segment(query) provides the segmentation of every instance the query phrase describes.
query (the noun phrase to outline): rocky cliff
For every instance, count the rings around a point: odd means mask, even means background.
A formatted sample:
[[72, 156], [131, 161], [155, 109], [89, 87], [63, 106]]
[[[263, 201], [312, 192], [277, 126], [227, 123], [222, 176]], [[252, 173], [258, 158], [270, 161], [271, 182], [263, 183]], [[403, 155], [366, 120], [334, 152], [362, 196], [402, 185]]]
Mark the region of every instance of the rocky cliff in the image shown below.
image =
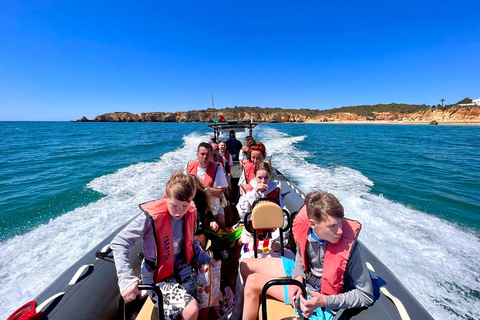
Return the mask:
[[215, 114], [222, 113], [225, 119], [237, 119], [241, 121], [247, 121], [251, 119], [258, 122], [281, 123], [300, 123], [307, 122], [311, 123], [328, 122], [363, 121], [385, 121], [408, 122], [430, 122], [434, 121], [441, 122], [480, 122], [480, 107], [453, 107], [447, 110], [442, 110], [437, 108], [433, 108], [426, 110], [413, 113], [397, 113], [383, 112], [373, 113], [368, 116], [362, 116], [352, 113], [336, 113], [314, 116], [287, 112], [283, 113], [233, 112], [225, 112], [221, 110], [213, 111], [198, 111], [176, 112], [173, 113], [163, 112], [141, 113], [140, 115], [127, 112], [118, 112], [108, 113], [97, 116], [91, 121], [84, 117], [76, 121], [81, 122], [93, 121], [94, 122], [213, 122]]

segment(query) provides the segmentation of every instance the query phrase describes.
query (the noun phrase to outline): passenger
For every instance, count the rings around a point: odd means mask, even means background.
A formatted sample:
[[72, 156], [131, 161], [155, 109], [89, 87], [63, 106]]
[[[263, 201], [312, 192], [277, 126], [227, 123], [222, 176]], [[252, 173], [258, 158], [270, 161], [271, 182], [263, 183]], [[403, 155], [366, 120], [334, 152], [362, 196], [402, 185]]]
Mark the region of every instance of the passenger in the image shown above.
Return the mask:
[[197, 160], [188, 162], [186, 169], [186, 173], [197, 175], [203, 182], [206, 186], [206, 188], [210, 193], [210, 203], [212, 211], [215, 217], [220, 229], [226, 232], [225, 219], [224, 215], [225, 213], [220, 201], [224, 191], [228, 186], [225, 171], [219, 164], [213, 161], [213, 149], [211, 144], [202, 141], [197, 148]]
[[265, 283], [272, 279], [288, 276], [306, 284], [310, 298], [305, 300], [301, 295], [300, 289], [296, 286], [285, 287], [279, 286], [273, 286], [268, 291], [269, 295], [288, 304], [292, 301], [294, 305], [299, 306], [304, 316], [309, 318], [318, 313], [323, 320], [322, 307], [328, 314], [330, 310], [365, 307], [372, 305], [374, 301], [374, 296], [371, 277], [361, 248], [356, 241], [360, 227], [360, 223], [344, 218], [344, 209], [337, 199], [331, 194], [320, 191], [315, 191], [308, 194], [305, 200], [305, 205], [300, 211], [295, 219], [293, 226], [293, 233], [297, 247], [297, 253], [294, 261], [283, 258], [259, 259], [246, 259], [241, 262], [240, 270], [245, 281], [243, 319], [256, 319], [258, 311], [261, 291]]
[[[254, 178], [251, 179], [249, 184], [242, 186], [243, 192], [236, 207], [241, 220], [243, 221], [247, 213], [251, 211], [254, 202], [261, 198], [274, 198], [278, 200], [280, 204], [280, 207], [284, 208], [285, 204], [280, 194], [280, 190], [275, 182], [270, 181], [271, 176], [272, 174], [270, 165], [266, 162], [260, 162], [255, 165], [254, 174]], [[278, 257], [281, 250], [279, 241], [280, 237], [280, 231], [276, 230], [274, 233], [260, 239], [268, 238], [271, 247], [271, 251], [278, 253]], [[241, 241], [244, 245], [253, 242], [253, 237], [247, 226], [245, 226], [242, 232]], [[247, 252], [251, 252], [250, 246], [247, 245], [242, 252], [242, 256]], [[282, 245], [286, 245], [288, 240], [288, 233], [284, 233], [285, 243]]]
[[[266, 162], [261, 162], [256, 164], [254, 169], [255, 175], [248, 185], [243, 186], [243, 195], [241, 196], [237, 205], [237, 210], [242, 221], [247, 213], [251, 211], [253, 203], [261, 198], [273, 198], [278, 200], [283, 209], [285, 204], [280, 194], [280, 190], [275, 182], [270, 181], [271, 173], [271, 166]], [[262, 229], [257, 239], [258, 247], [261, 251], [258, 255], [259, 258], [279, 257], [281, 254], [281, 247], [288, 243], [288, 232], [283, 233], [284, 244], [280, 243], [280, 232], [282, 231], [277, 229], [273, 231]], [[240, 252], [240, 261], [247, 258], [252, 258], [254, 255], [253, 236], [251, 232], [247, 230], [250, 227], [246, 226], [242, 229], [241, 242], [243, 246]], [[243, 302], [243, 280], [239, 273], [236, 282], [236, 290], [237, 294], [235, 304], [230, 313], [235, 318], [241, 318]], [[285, 248], [285, 256], [293, 260], [296, 256], [289, 250]], [[288, 224], [286, 215], [284, 225]], [[229, 318], [228, 315], [221, 320]]]
[[230, 208], [230, 204], [229, 202], [233, 195], [231, 183], [231, 178], [230, 165], [228, 164], [220, 153], [219, 144], [211, 143], [213, 152], [213, 161], [219, 164], [224, 170], [225, 174], [228, 184], [227, 188], [225, 189], [221, 198], [220, 199], [220, 203], [224, 211], [224, 217], [226, 228], [229, 221], [228, 225], [230, 225], [231, 215]]
[[239, 153], [239, 157], [240, 167], [243, 167], [244, 161], [248, 159], [249, 161], [249, 150], [252, 145], [256, 144], [256, 143], [255, 139], [251, 136], [247, 136], [246, 138], [245, 136], [245, 144], [242, 148]]
[[[228, 166], [230, 169], [233, 165], [233, 159], [231, 154], [230, 154], [227, 149], [226, 151], [227, 145], [225, 140], [221, 140], [218, 144], [218, 148], [219, 147], [218, 153], [220, 157], [221, 163], [223, 163], [225, 168]], [[231, 178], [231, 175], [228, 177]]]
[[210, 203], [210, 196], [208, 190], [200, 179], [196, 175], [192, 175], [194, 179], [196, 190], [193, 200], [195, 204], [197, 211], [197, 216], [195, 232], [195, 236], [199, 239], [202, 244], [202, 247], [205, 248], [206, 242], [206, 238], [204, 234], [205, 229], [209, 229], [215, 232], [218, 230], [218, 225], [213, 214], [211, 210]]
[[266, 155], [266, 149], [262, 142], [258, 142], [250, 147], [249, 154], [249, 160], [244, 161], [243, 171], [238, 183], [239, 186], [249, 183], [254, 176], [254, 167], [257, 163], [265, 161]]
[[242, 147], [242, 143], [238, 140], [236, 138], [236, 134], [234, 130], [231, 130], [229, 133], [229, 138], [226, 142], [227, 146], [227, 149], [232, 156], [233, 160], [238, 160], [238, 158], [239, 152]]
[[[193, 177], [186, 175], [180, 171], [175, 171], [167, 183], [164, 198], [141, 204], [140, 207], [143, 212], [118, 234], [111, 242], [121, 295], [127, 303], [133, 300], [140, 294], [138, 287], [140, 280], [134, 273], [129, 261], [129, 249], [133, 247], [138, 240], [142, 240], [142, 250], [144, 257], [141, 268], [141, 283], [148, 284], [157, 284], [163, 293], [163, 311], [166, 319], [173, 319], [180, 316], [184, 319], [197, 319], [199, 311], [199, 306], [195, 299], [197, 288], [197, 276], [191, 265], [193, 258], [203, 264], [215, 262], [202, 248], [199, 241], [194, 236], [195, 221], [197, 216], [197, 212], [192, 201], [195, 193], [195, 183]], [[158, 299], [154, 293], [149, 293], [156, 305]], [[161, 239], [159, 244], [156, 239]]]

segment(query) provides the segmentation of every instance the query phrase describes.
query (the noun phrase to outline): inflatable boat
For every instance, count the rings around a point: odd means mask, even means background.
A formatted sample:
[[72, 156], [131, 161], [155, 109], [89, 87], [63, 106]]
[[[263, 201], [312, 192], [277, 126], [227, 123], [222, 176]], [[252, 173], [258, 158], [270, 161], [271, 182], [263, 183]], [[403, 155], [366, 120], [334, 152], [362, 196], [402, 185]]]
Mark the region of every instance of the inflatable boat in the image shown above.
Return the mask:
[[[115, 235], [128, 223], [116, 230], [82, 258], [75, 263], [55, 280], [32, 301], [19, 308], [9, 319], [30, 319], [77, 320], [86, 319], [97, 320], [120, 319], [144, 319], [145, 313], [141, 311], [146, 299], [125, 304], [118, 289], [116, 271], [111, 250], [109, 244]], [[367, 266], [387, 282], [385, 286], [381, 288], [381, 296], [374, 305], [351, 317], [356, 320], [387, 320], [434, 319], [419, 302], [399, 280], [367, 247], [360, 242], [366, 258]], [[282, 196], [290, 213], [295, 214], [303, 205], [305, 193], [301, 190], [277, 169], [277, 174]], [[243, 125], [236, 123], [216, 124], [212, 127], [217, 138], [221, 133], [232, 129], [237, 130], [249, 130], [250, 135], [256, 124], [249, 123]], [[136, 273], [140, 274], [140, 264], [143, 257], [141, 253], [141, 241], [130, 251], [130, 261]], [[241, 172], [237, 162], [232, 169], [232, 185], [237, 182]], [[147, 312], [147, 318], [154, 319], [159, 317], [156, 312]], [[24, 302], [19, 302], [19, 306]]]

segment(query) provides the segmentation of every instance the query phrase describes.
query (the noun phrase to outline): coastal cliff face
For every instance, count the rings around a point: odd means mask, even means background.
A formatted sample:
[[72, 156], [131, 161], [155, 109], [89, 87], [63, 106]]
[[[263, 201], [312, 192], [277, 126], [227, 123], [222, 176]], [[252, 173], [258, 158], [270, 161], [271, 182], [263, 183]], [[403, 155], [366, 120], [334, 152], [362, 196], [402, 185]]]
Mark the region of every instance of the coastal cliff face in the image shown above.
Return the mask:
[[141, 113], [140, 115], [127, 112], [118, 112], [108, 113], [97, 116], [92, 121], [84, 117], [76, 121], [81, 122], [93, 121], [94, 122], [213, 122], [216, 113], [222, 113], [225, 119], [237, 119], [240, 121], [248, 121], [252, 119], [257, 122], [280, 123], [301, 123], [306, 122], [310, 123], [329, 122], [362, 121], [386, 121], [409, 122], [430, 122], [434, 121], [441, 122], [475, 122], [480, 121], [480, 107], [453, 107], [447, 110], [433, 108], [428, 110], [412, 113], [395, 113], [385, 112], [373, 113], [369, 116], [362, 116], [352, 113], [336, 113], [311, 117], [303, 114], [287, 113], [255, 113], [243, 112], [199, 111], [175, 112], [173, 113], [163, 112]]

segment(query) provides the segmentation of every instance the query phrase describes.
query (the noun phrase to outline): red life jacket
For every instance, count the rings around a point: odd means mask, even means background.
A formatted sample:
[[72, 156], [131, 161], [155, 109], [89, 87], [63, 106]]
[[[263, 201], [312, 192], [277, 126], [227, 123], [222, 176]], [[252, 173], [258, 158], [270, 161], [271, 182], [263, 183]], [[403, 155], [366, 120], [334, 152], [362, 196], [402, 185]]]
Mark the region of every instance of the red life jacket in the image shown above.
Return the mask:
[[243, 165], [245, 178], [246, 180], [247, 185], [254, 176], [255, 176], [254, 171], [254, 169], [255, 165], [248, 159], [244, 161], [244, 167]]
[[[321, 282], [321, 293], [328, 295], [337, 295], [342, 292], [344, 283], [344, 278], [348, 261], [355, 242], [361, 228], [361, 224], [355, 220], [343, 219], [342, 225], [343, 235], [337, 243], [333, 243], [329, 242], [326, 247], [324, 258]], [[294, 221], [292, 230], [294, 235], [296, 244], [301, 256], [306, 273], [310, 271], [308, 262], [308, 258], [306, 254], [308, 224], [309, 218], [308, 218], [305, 205], [303, 206], [297, 215]]]
[[[280, 193], [280, 189], [277, 187], [264, 197], [271, 198], [279, 199]], [[250, 184], [248, 184], [244, 186], [245, 193], [253, 190], [253, 186]]]
[[225, 149], [225, 153], [224, 155], [218, 154], [222, 159], [222, 161], [220, 161], [220, 163], [225, 170], [225, 167], [230, 167], [229, 158], [230, 160], [230, 154], [227, 149], [226, 151]]
[[[153, 221], [154, 233], [157, 251], [155, 264], [157, 268], [155, 272], [155, 281], [159, 282], [169, 277], [174, 275], [174, 271], [173, 240], [171, 218], [167, 207], [166, 198], [152, 201], [140, 205], [140, 208], [150, 216]], [[186, 261], [189, 265], [194, 256], [193, 245], [194, 232], [196, 221], [197, 212], [194, 203], [192, 202], [189, 207], [187, 212], [185, 215], [184, 228]]]
[[[219, 164], [211, 161], [208, 166], [205, 174], [203, 183], [207, 186], [209, 187], [213, 187], [217, 170]], [[199, 165], [199, 163], [196, 159], [195, 161], [190, 161], [187, 165], [187, 173], [197, 175], [197, 169]]]

